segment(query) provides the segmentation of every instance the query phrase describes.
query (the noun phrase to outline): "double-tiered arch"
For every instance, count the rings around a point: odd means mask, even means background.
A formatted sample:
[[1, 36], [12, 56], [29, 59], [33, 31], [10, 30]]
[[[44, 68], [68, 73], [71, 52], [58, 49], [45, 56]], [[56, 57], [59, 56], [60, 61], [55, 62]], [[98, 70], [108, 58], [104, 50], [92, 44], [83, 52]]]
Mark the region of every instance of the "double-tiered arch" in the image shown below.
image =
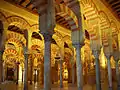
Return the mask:
[[[98, 16], [98, 10], [92, 0], [82, 0], [80, 1], [84, 12], [83, 13], [85, 19], [87, 23], [88, 29], [89, 35], [90, 33], [90, 38], [95, 40], [99, 38], [97, 38], [98, 36], [97, 34], [98, 30], [97, 32], [95, 28], [98, 26], [99, 28], [98, 24], [99, 26], [99, 19], [98, 21], [99, 17], [98, 18], [99, 14]], [[96, 25], [97, 25], [97, 26], [96, 27]], [[91, 28], [91, 26], [92, 26], [92, 27]]]

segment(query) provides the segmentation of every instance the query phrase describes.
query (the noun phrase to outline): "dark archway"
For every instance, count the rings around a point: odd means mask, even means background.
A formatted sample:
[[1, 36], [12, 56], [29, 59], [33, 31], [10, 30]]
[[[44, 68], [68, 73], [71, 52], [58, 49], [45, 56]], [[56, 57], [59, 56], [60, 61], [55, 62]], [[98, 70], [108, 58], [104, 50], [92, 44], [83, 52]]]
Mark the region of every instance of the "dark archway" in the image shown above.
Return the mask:
[[32, 37], [37, 39], [42, 40], [42, 38], [37, 32], [33, 32], [32, 35]]
[[85, 39], [86, 37], [89, 41], [90, 40], [90, 36], [87, 30], [85, 30]]

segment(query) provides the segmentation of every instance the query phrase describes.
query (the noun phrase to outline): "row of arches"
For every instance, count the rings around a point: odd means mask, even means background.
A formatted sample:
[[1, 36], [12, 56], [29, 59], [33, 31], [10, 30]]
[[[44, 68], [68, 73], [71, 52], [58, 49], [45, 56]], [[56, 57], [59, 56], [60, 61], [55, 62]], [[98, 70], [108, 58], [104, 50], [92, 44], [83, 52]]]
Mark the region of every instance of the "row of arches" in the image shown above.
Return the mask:
[[[104, 43], [108, 43], [109, 42], [104, 39], [106, 39], [104, 33], [108, 33], [104, 31], [107, 29], [112, 28], [113, 35], [112, 35], [116, 40], [116, 34], [118, 34], [118, 30], [116, 24], [115, 26], [115, 22], [111, 20], [111, 22], [108, 18], [106, 14], [102, 11], [98, 11], [98, 10], [93, 2], [94, 1], [88, 0], [83, 0], [80, 2], [82, 5], [84, 13], [83, 11], [82, 15], [84, 15], [84, 22], [87, 23], [87, 27], [85, 27], [87, 31], [88, 31], [90, 35], [90, 39], [96, 40], [96, 38], [100, 35], [98, 34], [96, 35], [97, 32], [101, 32], [101, 36], [103, 40], [102, 42], [104, 46]], [[1, 20], [7, 22], [10, 26], [14, 25], [21, 29], [26, 30], [24, 29], [31, 30], [31, 28], [38, 31], [38, 24], [30, 25], [24, 18], [17, 16], [11, 16], [7, 17], [2, 13], [0, 13], [1, 17]], [[59, 4], [61, 5], [56, 5], [56, 11], [58, 15], [60, 15], [66, 19], [69, 23], [71, 27], [71, 30], [74, 31], [75, 27], [77, 30], [78, 24], [78, 20], [76, 16], [71, 9], [63, 4]], [[22, 36], [10, 34], [8, 34], [8, 38], [9, 38], [13, 37], [10, 41], [10, 38], [8, 41], [12, 43], [13, 43], [13, 42], [18, 44], [18, 48], [20, 45], [20, 43], [15, 39], [13, 39], [13, 38], [17, 38], [18, 40], [18, 36], [20, 41], [21, 39], [24, 44], [26, 43], [24, 38], [22, 38]], [[52, 37], [57, 38], [63, 37], [61, 36], [63, 35], [60, 35], [61, 34], [55, 31], [56, 37], [55, 35]], [[32, 40], [33, 43], [37, 45], [38, 45], [39, 40]], [[58, 40], [56, 39], [57, 44], [60, 45], [62, 40], [58, 39]], [[95, 26], [100, 27], [100, 30], [102, 31], [97, 31], [98, 29], [94, 29], [94, 27], [97, 27]], [[42, 35], [39, 34], [41, 37], [43, 39]], [[115, 39], [114, 43], [116, 41]], [[70, 36], [69, 39], [70, 41]], [[44, 46], [43, 44], [42, 46]], [[59, 37], [58, 36], [59, 35]]]
[[[97, 44], [100, 44], [100, 42], [103, 46], [108, 47], [109, 43], [109, 40], [107, 34], [108, 34], [112, 37], [112, 42], [114, 42], [115, 48], [117, 44], [116, 44], [118, 41], [116, 35], [118, 35], [118, 31], [117, 27], [113, 21], [108, 19], [107, 15], [102, 11], [98, 11], [96, 7], [91, 0], [84, 0], [80, 2], [82, 2], [84, 11], [81, 15], [84, 16], [84, 20], [82, 22], [86, 23], [86, 27], [82, 27], [78, 18], [78, 17], [75, 16], [73, 12], [68, 9], [70, 8], [63, 6], [65, 5], [60, 5], [60, 7], [58, 6], [57, 12], [61, 12], [61, 13], [59, 13], [57, 14], [63, 17], [64, 17], [71, 27], [71, 31], [74, 32], [74, 31], [78, 31], [81, 29], [86, 29], [86, 33], [87, 31], [89, 35], [90, 33], [90, 40], [98, 41], [99, 43]], [[31, 51], [33, 50], [36, 54], [35, 53], [35, 57], [40, 58], [38, 57], [43, 57], [44, 54], [43, 50], [44, 46], [43, 42], [44, 42], [43, 36], [40, 34], [38, 34], [38, 25], [36, 24], [33, 25], [27, 24], [28, 23], [23, 21], [25, 20], [24, 19], [16, 20], [20, 17], [16, 16], [14, 16], [6, 17], [2, 14], [1, 13], [6, 20], [9, 25], [8, 26], [9, 29], [9, 26], [13, 26], [14, 24], [14, 28], [16, 27], [23, 31], [27, 29], [28, 31], [32, 29], [30, 28], [35, 29], [32, 31], [31, 40]], [[71, 56], [72, 56], [73, 52], [72, 43], [70, 39], [70, 36], [65, 36], [63, 37], [59, 32], [55, 31], [55, 34], [53, 35], [52, 42], [52, 46], [51, 44], [52, 50], [54, 52], [51, 52], [52, 56], [52, 64], [54, 64], [55, 63], [54, 58], [57, 52], [60, 52], [59, 49], [62, 49], [62, 54], [66, 61], [65, 61], [67, 66], [71, 66], [70, 65], [68, 61], [69, 61]], [[16, 46], [21, 47], [21, 53], [23, 53], [22, 47], [21, 46], [21, 42], [23, 42], [25, 46], [26, 44], [26, 40], [23, 35], [15, 33], [14, 33], [11, 31], [9, 31], [7, 39], [8, 45], [6, 46], [9, 50], [6, 49], [5, 53], [5, 55], [7, 51], [10, 55], [12, 51], [12, 54], [10, 60], [11, 61], [15, 62], [13, 57], [12, 59], [12, 57], [13, 54], [16, 55], [18, 54], [14, 53], [19, 51], [19, 49], [17, 50], [12, 46]], [[36, 34], [36, 33], [40, 36], [39, 40], [36, 36], [36, 39], [33, 34], [37, 35]], [[65, 10], [64, 9], [62, 13], [59, 9], [60, 8], [66, 9]], [[18, 56], [24, 57], [22, 54]], [[109, 34], [109, 32], [111, 29], [111, 33]], [[43, 58], [42, 58], [41, 62], [43, 62]], [[42, 53], [43, 54], [38, 54], [40, 53]], [[21, 23], [19, 22], [25, 22]], [[65, 44], [67, 43], [68, 45]], [[4, 20], [3, 18], [2, 20]], [[68, 57], [69, 55], [70, 57]], [[9, 47], [11, 48], [8, 48]], [[69, 52], [66, 52], [67, 51]], [[64, 53], [66, 54], [63, 54]]]

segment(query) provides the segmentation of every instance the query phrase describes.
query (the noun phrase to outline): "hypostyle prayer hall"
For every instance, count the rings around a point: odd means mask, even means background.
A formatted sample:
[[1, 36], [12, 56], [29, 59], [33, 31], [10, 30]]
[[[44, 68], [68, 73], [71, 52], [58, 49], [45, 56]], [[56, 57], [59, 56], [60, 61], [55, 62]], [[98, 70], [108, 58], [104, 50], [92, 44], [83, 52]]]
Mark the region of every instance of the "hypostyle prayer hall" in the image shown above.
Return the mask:
[[0, 0], [0, 90], [120, 90], [120, 28], [120, 0]]

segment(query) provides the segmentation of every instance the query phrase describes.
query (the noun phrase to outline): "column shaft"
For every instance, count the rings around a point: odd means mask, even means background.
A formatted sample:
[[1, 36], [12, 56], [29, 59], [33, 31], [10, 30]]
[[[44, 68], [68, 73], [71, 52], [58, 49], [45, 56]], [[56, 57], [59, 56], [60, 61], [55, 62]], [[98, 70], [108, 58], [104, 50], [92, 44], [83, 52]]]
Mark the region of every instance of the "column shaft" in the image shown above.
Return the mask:
[[100, 68], [99, 57], [100, 51], [98, 50], [93, 50], [93, 53], [95, 57], [95, 59], [96, 67], [95, 65], [96, 71], [96, 90], [101, 90], [101, 86], [100, 75]]
[[19, 65], [18, 63], [16, 69], [17, 67], [17, 79], [16, 84], [18, 84], [19, 76]]
[[120, 90], [120, 79], [119, 74], [120, 76], [119, 71], [119, 67], [117, 59], [115, 62], [116, 62], [116, 71], [117, 81], [118, 89], [116, 90]]
[[24, 70], [22, 70], [22, 81], [22, 83], [24, 79], [24, 75], [23, 74], [24, 74]]
[[2, 62], [2, 68], [3, 66], [2, 74], [3, 72], [2, 76], [2, 80], [4, 83], [5, 79], [5, 62]]
[[28, 74], [27, 76], [28, 72], [28, 54], [25, 54], [25, 58], [24, 71], [24, 90], [28, 90]]
[[31, 66], [30, 74], [31, 72], [30, 77], [30, 84], [32, 84], [32, 80], [33, 72], [33, 63], [32, 58], [31, 56], [30, 63], [30, 68]]
[[73, 73], [75, 73], [74, 69], [74, 65], [72, 65], [72, 84], [75, 84], [75, 74]]
[[4, 71], [3, 68], [4, 70], [3, 66], [3, 62], [2, 58], [3, 54], [0, 50], [0, 83], [4, 81]]
[[101, 86], [100, 75], [100, 70], [99, 59], [96, 58], [96, 86], [97, 90], [101, 90]]
[[3, 73], [3, 62], [2, 58], [3, 54], [5, 41], [6, 39], [5, 40], [6, 34], [6, 33], [4, 29], [4, 27], [2, 21], [0, 21], [0, 83], [3, 82], [3, 76], [4, 78]]
[[82, 90], [82, 83], [83, 85], [82, 76], [82, 69], [81, 56], [81, 48], [80, 44], [79, 44], [75, 46], [76, 48], [76, 63], [77, 71], [76, 69], [77, 73], [77, 84], [78, 90]]
[[0, 84], [2, 81], [2, 69], [3, 71], [2, 66], [2, 53], [0, 51]]
[[108, 70], [108, 74], [109, 86], [109, 90], [112, 90], [112, 75], [111, 68], [110, 57], [107, 58]]
[[52, 35], [46, 34], [44, 35], [43, 35], [45, 40], [44, 43], [45, 43], [44, 54], [44, 90], [51, 90], [51, 86], [50, 88], [51, 84], [50, 72], [51, 64], [51, 43]]
[[63, 82], [62, 75], [62, 60], [60, 60], [60, 88], [64, 87], [63, 86]]

